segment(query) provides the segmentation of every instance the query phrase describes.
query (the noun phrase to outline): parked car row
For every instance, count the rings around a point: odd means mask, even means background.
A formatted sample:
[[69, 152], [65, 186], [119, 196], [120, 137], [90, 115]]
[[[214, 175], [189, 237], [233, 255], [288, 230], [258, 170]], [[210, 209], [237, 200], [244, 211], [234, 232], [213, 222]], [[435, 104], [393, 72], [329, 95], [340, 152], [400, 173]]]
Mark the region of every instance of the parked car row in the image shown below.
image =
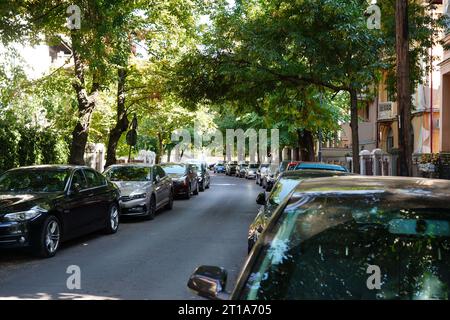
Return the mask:
[[29, 248], [35, 254], [41, 257], [51, 257], [55, 255], [62, 242], [71, 239], [100, 230], [108, 234], [116, 233], [119, 227], [120, 216], [142, 217], [146, 220], [153, 220], [158, 210], [164, 209], [171, 210], [175, 198], [180, 197], [188, 199], [193, 195], [210, 188], [210, 179], [206, 163], [199, 161], [192, 161], [188, 163], [169, 163], [161, 165], [125, 164], [111, 166], [102, 174], [88, 167], [63, 165], [57, 166], [42, 166], [24, 167], [10, 170], [0, 175], [0, 248]]
[[[262, 206], [250, 228], [248, 241], [249, 255], [232, 291], [227, 291], [227, 271], [221, 267], [205, 266], [198, 267], [188, 280], [188, 287], [201, 296], [212, 299], [257, 300], [326, 300], [433, 299], [449, 299], [450, 292], [450, 181], [418, 178], [383, 177], [369, 177], [350, 174], [340, 167], [324, 167], [318, 164], [297, 163], [294, 170], [288, 170], [290, 164], [283, 164], [282, 171], [269, 194], [260, 193], [256, 202]], [[378, 271], [378, 285], [369, 285], [371, 279], [376, 279]]]

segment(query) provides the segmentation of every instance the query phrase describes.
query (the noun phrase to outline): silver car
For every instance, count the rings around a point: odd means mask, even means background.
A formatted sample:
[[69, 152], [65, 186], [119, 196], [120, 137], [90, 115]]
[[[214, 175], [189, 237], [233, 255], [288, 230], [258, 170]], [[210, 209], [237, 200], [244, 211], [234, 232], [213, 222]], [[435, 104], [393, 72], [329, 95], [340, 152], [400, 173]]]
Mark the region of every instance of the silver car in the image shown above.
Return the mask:
[[164, 207], [170, 210], [173, 206], [173, 187], [171, 178], [167, 176], [164, 170], [158, 165], [128, 164], [122, 165], [114, 165], [109, 167], [104, 173], [105, 177], [119, 188], [120, 192], [120, 197], [121, 215], [126, 216], [142, 216], [148, 220], [152, 220], [158, 210]]

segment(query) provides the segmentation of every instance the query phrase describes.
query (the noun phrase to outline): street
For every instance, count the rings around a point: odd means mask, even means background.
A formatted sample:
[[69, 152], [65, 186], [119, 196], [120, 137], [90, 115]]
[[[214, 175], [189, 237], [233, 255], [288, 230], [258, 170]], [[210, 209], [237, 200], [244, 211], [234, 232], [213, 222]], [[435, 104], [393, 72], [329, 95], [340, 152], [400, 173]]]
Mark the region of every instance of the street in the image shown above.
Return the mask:
[[[0, 299], [6, 299], [136, 299], [199, 299], [185, 287], [189, 277], [198, 265], [218, 265], [226, 268], [229, 272], [228, 289], [232, 289], [246, 257], [248, 226], [257, 214], [256, 196], [261, 190], [254, 181], [223, 176], [212, 176], [211, 188], [188, 200], [177, 200], [172, 211], [161, 211], [153, 221], [144, 221], [136, 219], [127, 219], [121, 223], [118, 234], [107, 236], [97, 233], [63, 244], [55, 258], [39, 260], [24, 252], [10, 251], [0, 251]], [[71, 275], [66, 273], [67, 268], [72, 265], [80, 266], [81, 272], [81, 290], [69, 290], [66, 285], [67, 278]]]

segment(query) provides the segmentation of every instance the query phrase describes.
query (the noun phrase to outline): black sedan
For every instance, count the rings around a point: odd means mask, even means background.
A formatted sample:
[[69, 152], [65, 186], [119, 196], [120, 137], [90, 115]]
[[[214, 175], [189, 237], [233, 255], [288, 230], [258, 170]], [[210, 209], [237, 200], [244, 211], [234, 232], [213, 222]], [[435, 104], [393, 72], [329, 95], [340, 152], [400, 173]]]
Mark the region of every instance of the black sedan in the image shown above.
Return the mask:
[[329, 177], [338, 176], [350, 175], [350, 173], [315, 170], [304, 170], [300, 171], [288, 171], [282, 174], [276, 182], [272, 191], [267, 197], [265, 191], [259, 194], [256, 200], [257, 204], [262, 205], [256, 217], [250, 226], [248, 237], [248, 251], [250, 252], [260, 235], [266, 227], [273, 213], [276, 209], [296, 186], [304, 180], [308, 179]]
[[202, 161], [194, 161], [196, 160], [187, 163], [196, 166], [198, 178], [199, 188], [200, 192], [204, 192], [205, 190], [210, 188], [210, 175], [208, 171], [208, 166], [206, 162]]
[[50, 257], [55, 255], [62, 241], [70, 239], [102, 229], [107, 233], [116, 233], [119, 225], [119, 191], [114, 185], [110, 183], [99, 173], [87, 167], [73, 166], [35, 166], [9, 170], [0, 176], [0, 248], [30, 247], [36, 255], [43, 257]]
[[433, 300], [441, 299], [448, 300], [450, 296], [450, 181], [412, 178], [351, 176], [313, 179], [303, 181], [279, 207], [248, 258], [231, 295], [226, 292], [226, 271], [222, 268], [206, 266], [200, 268], [189, 278], [188, 286], [202, 296], [217, 299], [229, 298], [240, 300]]
[[173, 183], [173, 188], [174, 196], [179, 197], [183, 197], [186, 199], [190, 199], [192, 194], [197, 196], [199, 193], [200, 187], [197, 170], [197, 166], [192, 164], [182, 163], [166, 163], [161, 165], [166, 174], [172, 179]]

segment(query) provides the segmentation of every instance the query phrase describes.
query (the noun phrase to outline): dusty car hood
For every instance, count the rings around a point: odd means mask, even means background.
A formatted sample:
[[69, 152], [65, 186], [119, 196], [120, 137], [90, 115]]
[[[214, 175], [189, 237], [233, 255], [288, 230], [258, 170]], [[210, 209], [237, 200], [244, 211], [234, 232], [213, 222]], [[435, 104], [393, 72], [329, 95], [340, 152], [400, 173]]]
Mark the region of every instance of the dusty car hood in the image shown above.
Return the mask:
[[129, 196], [131, 193], [136, 192], [144, 191], [151, 187], [152, 183], [148, 181], [144, 182], [124, 181], [114, 181], [113, 183], [119, 188], [121, 196]]

